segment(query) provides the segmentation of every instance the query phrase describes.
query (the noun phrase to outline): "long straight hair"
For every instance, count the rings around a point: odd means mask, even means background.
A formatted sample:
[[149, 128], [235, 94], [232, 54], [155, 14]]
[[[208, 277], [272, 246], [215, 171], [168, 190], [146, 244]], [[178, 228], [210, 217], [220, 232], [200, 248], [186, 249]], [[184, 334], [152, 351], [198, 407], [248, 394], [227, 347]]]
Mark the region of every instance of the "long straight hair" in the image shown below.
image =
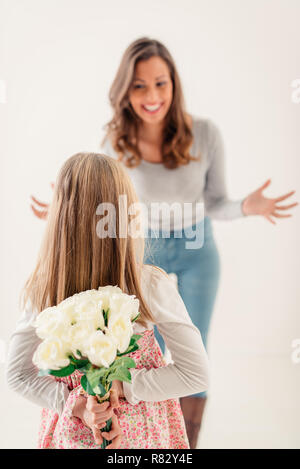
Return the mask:
[[[153, 317], [143, 297], [141, 287], [141, 270], [144, 254], [144, 236], [118, 236], [121, 220], [125, 221], [125, 229], [128, 230], [128, 226], [132, 221], [119, 203], [121, 194], [126, 196], [128, 206], [139, 202], [129, 177], [122, 165], [109, 156], [95, 153], [78, 153], [69, 158], [62, 167], [55, 184], [53, 198], [50, 208], [46, 227], [36, 266], [26, 283], [22, 292], [22, 308], [29, 300], [33, 309], [39, 312], [47, 307], [56, 305], [73, 294], [107, 285], [117, 285], [125, 292], [138, 298], [140, 302], [140, 323], [146, 326], [146, 320], [153, 321]], [[100, 237], [96, 227], [101, 217], [97, 213], [97, 206], [104, 203], [113, 208], [113, 219], [109, 213], [108, 222], [115, 222], [115, 236]]]
[[[119, 156], [119, 161], [123, 161], [126, 166], [130, 168], [138, 166], [142, 158], [137, 143], [138, 127], [141, 121], [140, 117], [134, 111], [129, 100], [129, 92], [133, 83], [135, 69], [138, 62], [157, 56], [164, 60], [168, 67], [173, 85], [173, 99], [169, 110], [166, 116], [163, 133], [162, 154], [163, 165], [169, 169], [174, 169], [179, 166], [188, 164], [192, 160], [199, 160], [201, 156], [195, 157], [190, 155], [189, 151], [193, 141], [193, 135], [187, 121], [184, 99], [180, 79], [176, 67], [175, 62], [167, 48], [158, 40], [142, 37], [129, 45], [125, 51], [109, 92], [109, 100], [114, 113], [112, 119], [104, 127], [106, 133], [101, 145], [108, 139]], [[126, 155], [127, 150], [131, 155]]]

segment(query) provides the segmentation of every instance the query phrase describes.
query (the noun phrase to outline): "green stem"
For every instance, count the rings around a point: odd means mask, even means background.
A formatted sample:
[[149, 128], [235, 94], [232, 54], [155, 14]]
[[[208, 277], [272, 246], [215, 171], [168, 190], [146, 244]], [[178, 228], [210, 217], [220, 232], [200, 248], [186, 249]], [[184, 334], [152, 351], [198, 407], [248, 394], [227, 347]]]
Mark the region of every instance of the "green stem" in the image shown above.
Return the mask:
[[[106, 426], [100, 431], [103, 432], [109, 432], [111, 428], [112, 423], [112, 419], [111, 418], [106, 422]], [[101, 449], [105, 449], [111, 442], [110, 440], [106, 440], [103, 436], [103, 442], [101, 446]]]
[[[111, 429], [112, 424], [112, 420], [111, 418], [106, 422], [106, 426], [102, 429], [101, 428], [101, 432], [109, 432]], [[101, 449], [105, 449], [111, 442], [111, 440], [106, 440], [103, 436], [103, 442], [101, 445]], [[98, 395], [97, 397], [99, 402], [104, 402], [107, 400], [109, 401], [109, 399], [107, 399], [102, 401], [100, 396]], [[104, 387], [107, 389], [107, 386]]]

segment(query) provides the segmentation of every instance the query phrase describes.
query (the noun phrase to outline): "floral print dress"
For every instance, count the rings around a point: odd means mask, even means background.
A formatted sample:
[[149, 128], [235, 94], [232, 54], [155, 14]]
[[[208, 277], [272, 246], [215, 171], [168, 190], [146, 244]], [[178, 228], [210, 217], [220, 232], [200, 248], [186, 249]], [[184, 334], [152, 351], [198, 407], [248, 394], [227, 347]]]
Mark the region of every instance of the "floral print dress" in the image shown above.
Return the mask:
[[[116, 412], [122, 432], [122, 440], [120, 449], [188, 449], [189, 445], [179, 399], [169, 399], [164, 401], [154, 402], [141, 401], [135, 405], [131, 405], [126, 399], [120, 399], [120, 406]], [[41, 418], [38, 441], [38, 447], [42, 449], [102, 449], [94, 441], [92, 431], [82, 423], [80, 419], [72, 416], [72, 410], [82, 388], [80, 384], [81, 374], [77, 369], [72, 375], [64, 378], [53, 378], [67, 384], [71, 391], [66, 402], [61, 416], [49, 409], [43, 408]], [[140, 349], [128, 355], [135, 360], [137, 369], [142, 368], [150, 369], [166, 366], [161, 350], [156, 340], [153, 329], [143, 332], [139, 344]]]

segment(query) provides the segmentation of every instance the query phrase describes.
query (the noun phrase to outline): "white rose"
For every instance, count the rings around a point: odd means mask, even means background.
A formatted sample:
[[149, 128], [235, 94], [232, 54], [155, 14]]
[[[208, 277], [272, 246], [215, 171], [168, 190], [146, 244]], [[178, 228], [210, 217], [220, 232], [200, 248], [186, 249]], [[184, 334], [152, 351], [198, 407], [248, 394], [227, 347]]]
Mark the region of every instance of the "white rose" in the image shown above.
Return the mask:
[[90, 298], [97, 299], [97, 298], [101, 299], [101, 295], [99, 291], [94, 289], [90, 290], [87, 290], [76, 294], [77, 298], [76, 302], [77, 301], [82, 301], [82, 299], [86, 300], [87, 299], [92, 299]]
[[86, 322], [89, 321], [92, 325], [95, 330], [99, 329], [104, 329], [104, 321], [102, 309], [103, 309], [102, 303], [102, 299], [95, 297], [97, 296], [92, 294], [90, 295], [86, 295], [77, 302], [75, 318], [76, 323]]
[[133, 320], [139, 313], [139, 308], [140, 304], [139, 299], [135, 298], [135, 295], [131, 295], [130, 294], [129, 299], [126, 303], [124, 303], [122, 311], [127, 313], [130, 315], [130, 319]]
[[96, 329], [95, 328], [93, 322], [87, 321], [80, 321], [65, 329], [61, 336], [61, 338], [63, 341], [69, 348], [75, 356], [78, 356], [77, 350], [79, 350], [83, 356], [86, 350], [89, 339]]
[[113, 286], [109, 285], [104, 287], [99, 287], [98, 290], [100, 292], [103, 303], [103, 309], [106, 311], [110, 305], [109, 306], [111, 296], [116, 294], [118, 295], [123, 293], [121, 289], [117, 286]]
[[36, 332], [38, 336], [42, 339], [49, 338], [53, 336], [60, 336], [66, 326], [66, 322], [61, 312], [55, 307], [49, 307], [44, 310], [38, 314], [34, 324], [36, 328]]
[[62, 301], [59, 305], [47, 308], [38, 314], [35, 322], [36, 332], [39, 337], [43, 339], [53, 337], [61, 337], [64, 331], [70, 326], [75, 323], [76, 313], [77, 295], [73, 295], [73, 296]]
[[76, 294], [71, 297], [67, 298], [57, 305], [57, 307], [64, 317], [64, 322], [70, 324], [74, 323], [76, 311], [76, 307], [78, 300], [78, 294]]
[[102, 305], [101, 294], [96, 290], [88, 290], [75, 295], [69, 299], [74, 299], [73, 304], [74, 313], [72, 313], [72, 321], [71, 326], [66, 327], [61, 337], [70, 347], [73, 353], [77, 356], [77, 349], [83, 354], [87, 346], [87, 343], [91, 335], [98, 329], [104, 329], [104, 320], [102, 310]]
[[133, 329], [129, 314], [115, 313], [109, 316], [108, 323], [107, 333], [115, 342], [118, 350], [121, 353], [125, 352], [129, 345], [130, 340], [133, 333]]
[[106, 293], [111, 294], [118, 293], [122, 293], [122, 290], [117, 286], [108, 285], [106, 286], [101, 286], [97, 289], [102, 293]]
[[48, 369], [57, 370], [64, 367], [68, 366], [70, 362], [68, 355], [70, 352], [58, 337], [53, 338], [44, 340], [45, 341], [41, 342], [34, 354], [33, 359], [33, 363], [40, 369]]
[[116, 345], [112, 339], [101, 331], [95, 331], [89, 340], [88, 347], [86, 351], [86, 355], [91, 363], [99, 367], [103, 366], [107, 368], [109, 367], [111, 363], [115, 360], [117, 352]]
[[130, 315], [129, 316], [132, 321], [139, 313], [139, 300], [133, 295], [121, 294], [115, 294], [111, 296], [109, 304], [110, 310], [108, 315], [119, 313], [126, 315]]

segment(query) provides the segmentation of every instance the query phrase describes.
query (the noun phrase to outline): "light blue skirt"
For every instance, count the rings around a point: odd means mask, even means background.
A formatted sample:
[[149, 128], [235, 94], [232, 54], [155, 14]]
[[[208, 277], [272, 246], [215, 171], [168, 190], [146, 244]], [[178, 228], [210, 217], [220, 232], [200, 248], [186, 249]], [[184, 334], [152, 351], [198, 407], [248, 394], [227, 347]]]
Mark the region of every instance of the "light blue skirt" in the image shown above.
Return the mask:
[[[144, 263], [156, 265], [162, 268], [168, 273], [176, 273], [178, 280], [178, 290], [185, 304], [187, 310], [193, 322], [199, 328], [203, 342], [206, 348], [210, 321], [212, 316], [220, 275], [220, 262], [219, 253], [214, 239], [212, 225], [211, 221], [209, 217], [205, 217], [202, 221], [197, 224], [192, 226], [188, 232], [183, 230], [171, 231], [169, 237], [163, 237], [167, 234], [162, 231], [154, 232], [155, 237], [151, 237], [151, 231], [147, 229], [145, 241], [146, 247], [145, 252]], [[155, 335], [163, 352], [164, 350], [164, 341], [155, 326]], [[207, 392], [203, 392], [192, 395], [195, 397], [205, 397]]]

